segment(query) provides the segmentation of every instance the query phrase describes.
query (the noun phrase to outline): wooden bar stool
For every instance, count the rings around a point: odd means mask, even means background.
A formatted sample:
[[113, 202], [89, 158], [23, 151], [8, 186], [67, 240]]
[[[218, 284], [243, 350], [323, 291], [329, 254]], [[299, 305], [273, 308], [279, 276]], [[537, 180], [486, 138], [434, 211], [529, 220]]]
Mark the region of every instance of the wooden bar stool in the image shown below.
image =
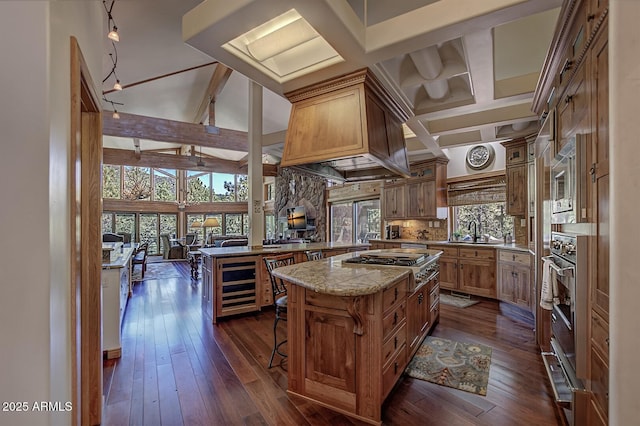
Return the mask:
[[293, 264], [296, 262], [293, 253], [281, 254], [283, 255], [267, 256], [263, 257], [267, 269], [269, 273], [272, 287], [273, 303], [275, 310], [275, 318], [273, 328], [274, 339], [273, 348], [269, 362], [268, 368], [272, 367], [273, 360], [276, 354], [280, 355], [283, 359], [288, 356], [280, 350], [280, 347], [287, 342], [286, 338], [278, 342], [277, 333], [277, 325], [280, 320], [287, 321], [287, 290], [283, 280], [273, 275], [272, 271], [276, 268]]

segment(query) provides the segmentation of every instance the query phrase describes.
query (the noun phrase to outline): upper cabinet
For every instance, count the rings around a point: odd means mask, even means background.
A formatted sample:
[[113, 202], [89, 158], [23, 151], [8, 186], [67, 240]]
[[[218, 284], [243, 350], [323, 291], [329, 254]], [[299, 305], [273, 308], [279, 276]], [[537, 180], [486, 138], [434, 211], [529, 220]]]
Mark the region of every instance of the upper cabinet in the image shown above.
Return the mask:
[[446, 195], [446, 159], [436, 159], [412, 165], [411, 170], [412, 177], [408, 179], [395, 180], [385, 182], [383, 193], [383, 204], [384, 220], [433, 218], [437, 218], [437, 207], [443, 207], [447, 206]]
[[506, 172], [507, 194], [506, 213], [513, 216], [526, 216], [528, 211], [528, 198], [527, 194], [528, 184], [527, 178], [528, 172], [527, 157], [527, 143], [525, 139], [519, 139], [502, 143], [506, 151]]

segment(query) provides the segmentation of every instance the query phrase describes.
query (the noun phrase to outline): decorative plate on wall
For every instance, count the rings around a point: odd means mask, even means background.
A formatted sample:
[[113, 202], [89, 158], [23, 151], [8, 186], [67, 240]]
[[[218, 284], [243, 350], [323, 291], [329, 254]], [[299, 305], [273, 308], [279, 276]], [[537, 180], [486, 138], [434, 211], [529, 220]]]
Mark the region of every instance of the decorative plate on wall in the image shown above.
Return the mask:
[[489, 145], [477, 145], [470, 148], [467, 152], [466, 159], [466, 163], [468, 167], [474, 170], [480, 170], [484, 169], [490, 165], [493, 161], [495, 154], [493, 147]]

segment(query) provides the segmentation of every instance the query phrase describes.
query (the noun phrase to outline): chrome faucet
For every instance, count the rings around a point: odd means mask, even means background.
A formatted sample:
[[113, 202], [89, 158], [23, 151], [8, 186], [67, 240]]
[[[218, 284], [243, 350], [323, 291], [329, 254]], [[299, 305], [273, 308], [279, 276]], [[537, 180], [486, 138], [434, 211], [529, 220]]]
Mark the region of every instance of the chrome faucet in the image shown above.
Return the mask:
[[470, 231], [471, 230], [471, 226], [472, 224], [474, 229], [473, 232], [473, 242], [476, 243], [477, 241], [477, 224], [475, 221], [471, 221], [468, 226], [468, 230]]

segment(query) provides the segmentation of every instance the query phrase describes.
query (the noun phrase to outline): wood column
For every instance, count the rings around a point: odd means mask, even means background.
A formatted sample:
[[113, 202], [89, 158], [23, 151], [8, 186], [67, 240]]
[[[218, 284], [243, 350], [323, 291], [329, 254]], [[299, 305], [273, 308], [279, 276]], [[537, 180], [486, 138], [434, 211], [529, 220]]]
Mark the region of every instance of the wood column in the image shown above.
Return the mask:
[[250, 222], [248, 238], [250, 246], [261, 246], [264, 233], [263, 186], [262, 151], [262, 110], [263, 90], [261, 86], [254, 82], [249, 81], [249, 110], [248, 143], [249, 150], [248, 163], [248, 196], [249, 200], [248, 211]]

